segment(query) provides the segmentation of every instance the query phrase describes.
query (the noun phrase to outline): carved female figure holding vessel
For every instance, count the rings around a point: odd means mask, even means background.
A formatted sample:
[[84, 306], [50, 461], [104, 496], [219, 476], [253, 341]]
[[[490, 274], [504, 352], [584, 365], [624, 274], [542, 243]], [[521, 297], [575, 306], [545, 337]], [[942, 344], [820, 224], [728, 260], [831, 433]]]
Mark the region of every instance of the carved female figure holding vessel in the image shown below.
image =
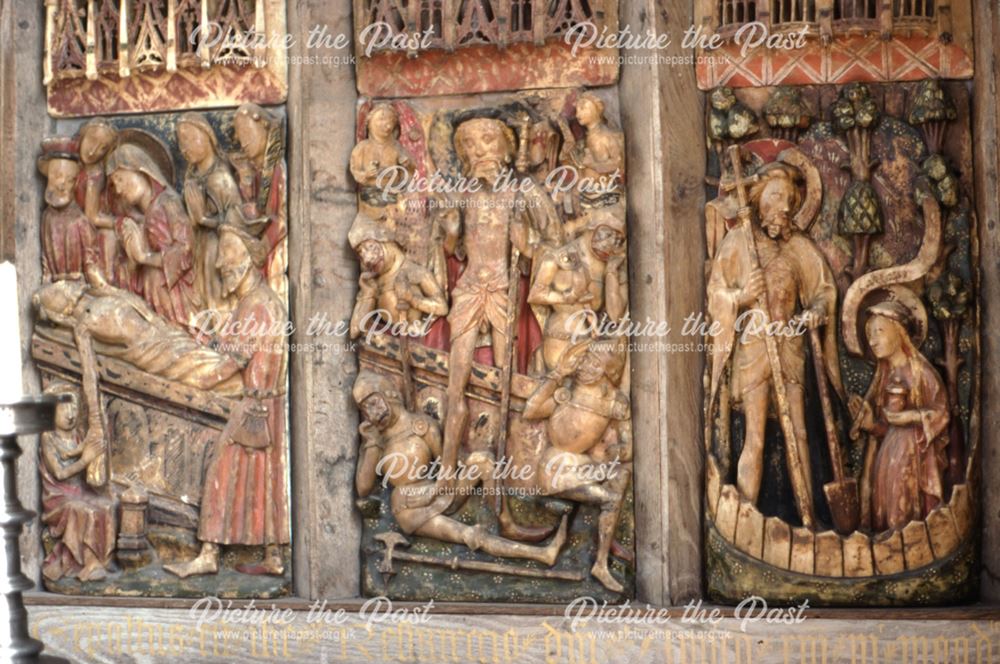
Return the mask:
[[871, 317], [864, 326], [869, 346], [878, 363], [873, 381], [865, 398], [852, 397], [851, 409], [855, 417], [850, 436], [856, 440], [864, 430], [874, 438], [867, 450], [862, 492], [862, 520], [876, 531], [901, 529], [913, 520], [921, 520], [944, 499], [942, 474], [947, 465], [945, 453], [949, 415], [946, 390], [938, 373], [917, 348], [907, 327], [912, 325], [913, 317], [906, 305], [897, 300], [888, 300], [868, 308]]

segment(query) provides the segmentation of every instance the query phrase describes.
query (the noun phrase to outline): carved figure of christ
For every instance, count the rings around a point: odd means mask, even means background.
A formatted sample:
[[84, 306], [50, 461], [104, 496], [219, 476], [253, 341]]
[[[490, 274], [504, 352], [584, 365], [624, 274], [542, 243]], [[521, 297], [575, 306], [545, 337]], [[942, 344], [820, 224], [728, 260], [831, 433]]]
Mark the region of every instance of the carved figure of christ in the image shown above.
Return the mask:
[[529, 227], [517, 193], [510, 191], [494, 191], [494, 182], [511, 161], [515, 147], [513, 132], [502, 121], [488, 118], [476, 118], [461, 123], [455, 131], [454, 144], [466, 176], [480, 180], [479, 190], [465, 195], [461, 224], [455, 214], [445, 222], [446, 248], [453, 253], [461, 238], [467, 263], [451, 295], [451, 306], [448, 318], [451, 329], [451, 343], [442, 464], [443, 477], [447, 479], [455, 465], [468, 418], [468, 410], [464, 394], [471, 374], [473, 357], [480, 335], [490, 336], [495, 366], [502, 367], [509, 357], [508, 324], [515, 314], [508, 292], [510, 287], [512, 246], [523, 255], [531, 255], [528, 239]]

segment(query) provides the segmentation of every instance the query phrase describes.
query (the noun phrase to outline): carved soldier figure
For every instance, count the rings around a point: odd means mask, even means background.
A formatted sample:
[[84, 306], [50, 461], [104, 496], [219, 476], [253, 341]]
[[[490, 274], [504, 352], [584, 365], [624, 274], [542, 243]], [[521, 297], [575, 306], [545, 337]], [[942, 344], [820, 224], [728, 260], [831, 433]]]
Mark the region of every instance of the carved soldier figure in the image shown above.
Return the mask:
[[458, 481], [447, 494], [440, 492], [441, 482], [427, 476], [442, 453], [441, 436], [437, 422], [427, 415], [406, 411], [401, 395], [389, 378], [363, 369], [355, 381], [353, 395], [363, 419], [359, 426], [361, 449], [356, 474], [356, 487], [361, 498], [367, 497], [374, 491], [378, 474], [382, 474], [393, 487], [390, 498], [392, 513], [403, 532], [465, 545], [474, 551], [480, 549], [493, 556], [534, 560], [550, 566], [555, 563], [567, 535], [567, 522], [565, 516], [557, 533], [547, 546], [533, 546], [487, 533], [481, 525], [468, 525], [445, 514], [465, 501], [454, 502], [456, 496], [462, 498], [481, 478], [485, 482], [491, 478], [494, 461], [492, 453], [485, 450], [474, 451], [464, 459], [464, 468]]
[[43, 213], [41, 234], [43, 279], [50, 281], [66, 279], [81, 280], [88, 265], [96, 260], [97, 234], [73, 195], [80, 169], [79, 159], [72, 139], [58, 137], [46, 139], [42, 144], [42, 153], [38, 160], [38, 168], [47, 179], [45, 194], [46, 207]]
[[218, 267], [222, 275], [224, 295], [234, 295], [237, 303], [216, 344], [235, 358], [242, 368], [244, 394], [219, 437], [213, 457], [208, 467], [201, 501], [198, 537], [203, 544], [199, 555], [193, 560], [163, 567], [180, 577], [217, 572], [221, 545], [261, 546], [265, 548], [263, 562], [239, 568], [244, 573], [282, 575], [284, 568], [281, 547], [290, 541], [285, 473], [286, 461], [284, 414], [285, 372], [284, 330], [287, 314], [280, 298], [264, 280], [261, 270], [267, 258], [267, 246], [238, 225], [224, 224], [220, 227]]
[[[580, 233], [561, 247], [549, 247], [537, 252], [536, 264], [528, 300], [533, 305], [548, 305], [553, 309], [544, 322], [543, 354], [546, 368], [551, 370], [575, 334], [579, 338], [596, 323], [596, 317], [603, 315], [615, 323], [625, 316], [628, 305], [627, 281], [624, 272], [626, 249], [624, 218], [613, 215], [587, 215], [564, 225], [567, 234]], [[584, 226], [582, 231], [577, 230], [579, 225], [597, 222], [597, 227]]]
[[205, 306], [222, 310], [232, 308], [222, 295], [221, 279], [216, 268], [218, 252], [218, 226], [228, 220], [236, 223], [243, 222], [239, 207], [242, 202], [238, 186], [229, 166], [220, 153], [215, 132], [202, 113], [186, 113], [178, 120], [176, 128], [178, 146], [188, 165], [184, 176], [183, 197], [190, 220], [195, 229], [196, 283]]
[[600, 506], [597, 555], [591, 573], [607, 588], [620, 593], [624, 589], [608, 570], [608, 559], [624, 496], [631, 474], [632, 445], [628, 397], [618, 389], [625, 365], [624, 343], [609, 339], [587, 340], [568, 347], [555, 367], [524, 404], [525, 419], [545, 419], [548, 446], [539, 460], [538, 483], [546, 494]]
[[444, 293], [431, 272], [408, 258], [395, 242], [370, 238], [361, 242], [357, 249], [360, 259], [362, 270], [359, 280], [359, 290], [352, 316], [350, 328], [352, 339], [363, 333], [366, 321], [374, 312], [388, 316], [390, 323], [406, 322], [416, 324], [418, 328], [425, 330], [430, 326], [420, 321], [428, 316], [440, 317], [447, 314], [448, 308]]
[[[711, 397], [714, 401], [725, 363], [731, 358], [732, 401], [743, 406], [746, 433], [737, 471], [737, 485], [744, 498], [756, 503], [762, 480], [765, 431], [777, 379], [784, 383], [794, 435], [785, 439], [788, 468], [803, 524], [813, 525], [811, 469], [805, 423], [805, 346], [802, 333], [796, 333], [796, 321], [806, 328], [827, 327], [823, 343], [823, 362], [834, 389], [842, 396], [834, 324], [837, 293], [831, 268], [812, 240], [793, 225], [792, 219], [802, 200], [796, 183], [797, 169], [777, 162], [761, 169], [748, 197], [753, 208], [742, 208], [741, 215], [750, 214], [758, 219], [751, 224], [753, 238], [748, 237], [745, 223], [726, 234], [713, 261], [707, 287], [709, 314], [719, 327], [711, 367]], [[773, 376], [764, 334], [775, 334], [782, 376]], [[757, 309], [759, 298], [769, 303], [768, 320], [783, 327], [782, 333], [760, 329], [763, 318]], [[754, 244], [761, 268], [755, 270], [752, 254]]]
[[252, 102], [239, 107], [233, 122], [235, 137], [240, 146], [240, 151], [230, 157], [237, 175], [240, 192], [244, 202], [243, 217], [250, 223], [259, 221], [265, 225], [261, 236], [269, 249], [264, 268], [268, 283], [275, 292], [283, 296], [287, 294], [287, 249], [286, 168], [284, 160], [284, 140], [281, 121], [271, 113]]
[[106, 168], [120, 202], [127, 212], [117, 223], [117, 231], [129, 260], [138, 266], [130, 287], [132, 291], [144, 297], [158, 314], [183, 326], [188, 324], [190, 317], [197, 312], [201, 304], [195, 288], [193, 230], [180, 198], [155, 161], [143, 149], [131, 144], [122, 144], [108, 158]]
[[114, 230], [114, 217], [110, 213], [111, 204], [105, 169], [105, 158], [115, 146], [118, 139], [118, 131], [102, 118], [95, 118], [82, 125], [78, 135], [80, 159], [83, 167], [77, 181], [77, 199], [91, 223], [96, 229], [98, 241], [98, 258], [101, 268], [109, 282], [116, 285], [125, 277], [120, 273], [123, 269], [120, 259], [118, 239]]

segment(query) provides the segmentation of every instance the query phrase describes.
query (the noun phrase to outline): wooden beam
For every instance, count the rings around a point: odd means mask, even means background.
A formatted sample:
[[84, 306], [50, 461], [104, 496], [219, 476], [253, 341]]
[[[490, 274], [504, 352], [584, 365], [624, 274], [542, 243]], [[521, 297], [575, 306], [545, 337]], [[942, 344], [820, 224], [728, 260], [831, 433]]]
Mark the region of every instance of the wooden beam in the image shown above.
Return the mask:
[[[976, 75], [973, 82], [973, 118], [975, 191], [980, 264], [979, 301], [983, 304], [980, 318], [981, 382], [981, 403], [986, 406], [980, 413], [981, 422], [974, 421], [973, 440], [979, 447], [979, 457], [970, 459], [970, 468], [977, 469], [987, 481], [981, 481], [982, 519], [982, 559], [981, 594], [984, 599], [1000, 602], [1000, 481], [1000, 429], [1000, 378], [1000, 283], [1000, 199], [996, 185], [1000, 178], [1000, 105], [1000, 7], [994, 2], [980, 2], [976, 0], [973, 4]], [[983, 433], [982, 440], [978, 439], [980, 429]]]
[[[648, 61], [622, 69], [619, 93], [624, 102], [621, 111], [627, 154], [629, 253], [630, 308], [632, 320], [666, 321], [677, 331], [688, 314], [704, 310], [704, 238], [703, 221], [705, 156], [703, 107], [704, 96], [697, 88], [694, 66], [661, 62], [650, 56]], [[634, 481], [636, 505], [636, 538], [639, 600], [662, 603], [681, 602], [702, 595], [702, 497], [704, 489], [701, 411], [703, 358], [699, 352], [647, 352], [631, 361], [631, 390], [636, 467]], [[695, 23], [694, 3], [690, 0], [642, 0], [621, 4], [620, 25], [635, 34], [678, 34]], [[640, 50], [629, 54], [682, 59], [690, 54], [676, 38], [665, 50]], [[721, 498], [717, 510], [721, 513], [725, 506]]]
[[[44, 193], [35, 162], [41, 139], [54, 133], [55, 123], [46, 112], [46, 89], [40, 83], [39, 59], [45, 50], [46, 20], [50, 4], [43, 9], [39, 3], [4, 0], [0, 3], [0, 258], [15, 262], [17, 273], [21, 347], [3, 350], [19, 354], [23, 368], [23, 386], [26, 393], [37, 394], [40, 390], [38, 375], [30, 360], [30, 343], [32, 323], [31, 295], [41, 278], [41, 250], [38, 232]], [[16, 477], [18, 496], [27, 509], [39, 512], [40, 480], [33, 461], [38, 458], [38, 436], [21, 436], [18, 441], [23, 451]], [[39, 580], [42, 555], [38, 518], [26, 523], [20, 541], [23, 571], [30, 579]]]
[[[357, 95], [353, 67], [303, 67], [290, 67], [288, 105], [289, 149], [289, 300], [294, 319], [299, 322], [291, 343], [313, 343], [317, 339], [305, 335], [305, 322], [318, 313], [335, 320], [348, 320], [352, 312], [354, 291], [341, 285], [356, 283], [358, 264], [345, 238], [357, 212], [355, 187], [346, 168], [354, 142]], [[350, 391], [357, 371], [357, 356], [345, 346], [341, 349], [293, 353], [290, 358], [290, 468], [293, 511], [297, 516], [292, 538], [294, 592], [301, 597], [331, 599], [359, 596], [361, 575], [360, 561], [361, 523], [354, 502], [354, 474], [358, 448], [357, 415]], [[353, 29], [350, 2], [287, 2], [289, 32], [301, 35], [315, 25], [327, 25], [331, 34], [348, 33]], [[290, 56], [308, 56], [302, 39], [294, 43]]]

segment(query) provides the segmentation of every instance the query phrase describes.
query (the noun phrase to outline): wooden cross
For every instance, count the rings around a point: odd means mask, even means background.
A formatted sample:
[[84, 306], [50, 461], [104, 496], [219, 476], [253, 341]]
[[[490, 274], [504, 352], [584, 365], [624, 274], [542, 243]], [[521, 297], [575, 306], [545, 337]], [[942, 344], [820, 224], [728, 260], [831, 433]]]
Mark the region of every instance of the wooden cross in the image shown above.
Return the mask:
[[727, 150], [732, 167], [733, 176], [724, 178], [720, 183], [720, 189], [727, 193], [735, 189], [737, 193], [739, 204], [741, 208], [746, 208], [749, 204], [748, 186], [756, 183], [760, 180], [760, 176], [756, 174], [746, 177], [743, 176], [742, 165], [741, 150], [739, 145], [732, 145]]

